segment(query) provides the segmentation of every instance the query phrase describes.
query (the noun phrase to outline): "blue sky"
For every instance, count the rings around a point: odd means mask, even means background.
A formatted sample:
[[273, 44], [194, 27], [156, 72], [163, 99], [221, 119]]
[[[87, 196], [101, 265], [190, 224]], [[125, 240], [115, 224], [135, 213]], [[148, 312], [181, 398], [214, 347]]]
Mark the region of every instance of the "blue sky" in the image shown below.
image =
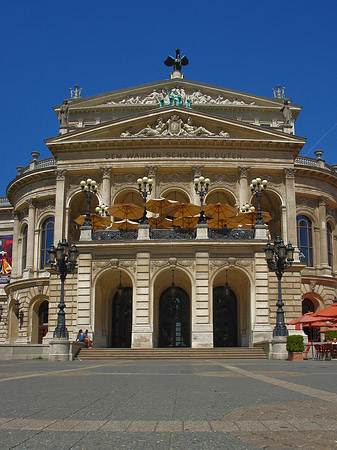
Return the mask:
[[168, 78], [170, 70], [162, 62], [176, 47], [189, 58], [190, 64], [184, 68], [185, 78], [254, 94], [271, 97], [276, 83], [286, 87], [286, 94], [294, 103], [304, 105], [296, 124], [296, 134], [308, 138], [301, 154], [314, 158], [314, 149], [324, 149], [323, 157], [329, 165], [337, 163], [335, 148], [337, 141], [337, 77], [336, 36], [337, 0], [296, 0], [279, 2], [238, 0], [180, 1], [172, 0], [168, 2], [127, 0], [120, 2], [102, 0], [98, 2], [86, 1], [33, 1], [14, 1], [3, 3], [0, 19], [0, 44], [2, 63], [0, 78], [2, 87], [0, 116], [2, 161], [3, 167], [0, 195], [5, 195], [7, 185], [16, 175], [16, 166], [26, 166], [31, 159], [30, 151], [39, 151], [42, 159], [51, 156], [43, 140], [57, 135], [59, 122], [52, 108], [69, 95], [69, 88], [78, 83], [83, 89], [83, 97]]

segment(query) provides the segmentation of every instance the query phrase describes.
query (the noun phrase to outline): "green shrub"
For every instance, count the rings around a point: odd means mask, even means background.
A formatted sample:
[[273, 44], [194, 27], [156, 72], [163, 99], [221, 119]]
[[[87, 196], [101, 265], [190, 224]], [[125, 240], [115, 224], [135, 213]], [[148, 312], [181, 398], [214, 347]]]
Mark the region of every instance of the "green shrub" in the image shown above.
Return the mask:
[[332, 339], [337, 338], [337, 330], [326, 330], [325, 333], [325, 339], [328, 340], [334, 340]]
[[304, 347], [303, 336], [299, 335], [290, 335], [292, 336], [287, 336], [287, 341], [286, 350], [290, 352], [302, 352], [304, 351]]

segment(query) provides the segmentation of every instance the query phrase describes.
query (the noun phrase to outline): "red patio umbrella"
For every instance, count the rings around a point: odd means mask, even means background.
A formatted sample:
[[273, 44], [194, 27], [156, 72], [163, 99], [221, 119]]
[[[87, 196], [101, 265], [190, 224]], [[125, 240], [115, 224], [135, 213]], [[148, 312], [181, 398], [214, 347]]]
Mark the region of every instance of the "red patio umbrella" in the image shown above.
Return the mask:
[[[324, 309], [319, 311], [317, 311], [312, 315], [315, 317], [319, 316], [320, 317], [325, 317], [325, 318], [329, 317], [333, 318], [337, 318], [337, 302], [334, 301], [331, 305]], [[325, 319], [328, 320], [330, 319]]]

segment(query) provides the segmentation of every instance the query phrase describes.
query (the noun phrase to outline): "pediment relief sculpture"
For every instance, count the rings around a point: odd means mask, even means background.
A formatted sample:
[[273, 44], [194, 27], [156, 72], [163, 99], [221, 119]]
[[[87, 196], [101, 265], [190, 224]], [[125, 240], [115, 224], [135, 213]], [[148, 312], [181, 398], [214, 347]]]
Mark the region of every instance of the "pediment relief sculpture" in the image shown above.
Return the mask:
[[118, 101], [113, 101], [113, 100], [98, 106], [117, 105], [142, 105], [151, 104], [163, 107], [166, 106], [185, 106], [190, 107], [193, 105], [203, 104], [222, 105], [254, 105], [256, 102], [247, 103], [237, 98], [225, 98], [220, 94], [212, 96], [204, 93], [199, 89], [189, 93], [186, 92], [184, 88], [173, 87], [170, 91], [167, 87], [160, 92], [155, 89], [149, 94], [137, 94], [128, 96]]
[[229, 138], [230, 137], [229, 133], [225, 131], [219, 126], [216, 134], [203, 127], [194, 125], [192, 117], [188, 117], [187, 121], [185, 122], [181, 119], [179, 115], [173, 115], [166, 121], [161, 117], [159, 117], [156, 124], [152, 125], [148, 125], [144, 128], [137, 132], [133, 132], [132, 126], [122, 133], [121, 132], [120, 137], [153, 137], [160, 136], [167, 137], [165, 136], [194, 137], [211, 137], [209, 136]]

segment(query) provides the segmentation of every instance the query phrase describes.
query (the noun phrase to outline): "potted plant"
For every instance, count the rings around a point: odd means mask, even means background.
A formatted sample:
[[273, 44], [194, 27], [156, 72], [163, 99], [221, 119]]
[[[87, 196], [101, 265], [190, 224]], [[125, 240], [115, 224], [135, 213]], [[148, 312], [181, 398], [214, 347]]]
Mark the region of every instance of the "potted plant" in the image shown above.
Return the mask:
[[291, 361], [302, 361], [303, 359], [304, 344], [303, 340], [303, 336], [299, 335], [290, 335], [292, 336], [287, 336], [287, 340], [286, 349], [288, 352], [288, 360]]

